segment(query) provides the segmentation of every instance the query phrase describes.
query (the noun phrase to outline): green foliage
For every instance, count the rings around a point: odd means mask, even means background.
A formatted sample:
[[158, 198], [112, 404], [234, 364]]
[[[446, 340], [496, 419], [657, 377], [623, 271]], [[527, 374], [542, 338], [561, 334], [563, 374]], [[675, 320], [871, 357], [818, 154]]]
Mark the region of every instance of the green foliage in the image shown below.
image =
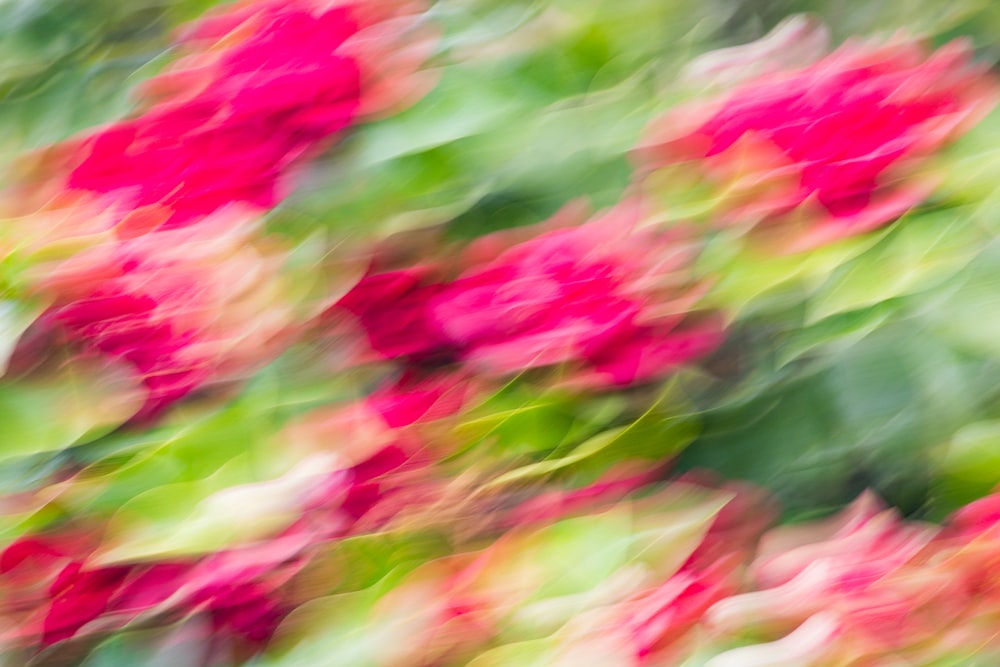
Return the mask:
[[182, 20], [192, 18], [219, 0], [141, 0], [136, 2], [56, 0], [11, 0], [0, 4], [0, 122], [4, 129], [1, 147], [9, 151], [37, 148], [124, 115], [133, 106], [130, 91], [135, 84], [155, 72], [164, 59], [163, 53], [169, 45], [171, 31]]

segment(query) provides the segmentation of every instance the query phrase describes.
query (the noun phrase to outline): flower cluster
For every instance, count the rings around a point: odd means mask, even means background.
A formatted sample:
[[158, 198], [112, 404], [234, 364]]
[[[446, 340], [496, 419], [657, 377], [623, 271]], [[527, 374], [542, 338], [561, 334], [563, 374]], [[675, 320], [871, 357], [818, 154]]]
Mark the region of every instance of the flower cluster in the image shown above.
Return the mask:
[[[771, 491], [684, 470], [675, 453], [697, 439], [702, 420], [719, 433], [746, 414], [768, 420], [752, 391], [798, 380], [790, 362], [769, 380], [755, 376], [706, 410], [739, 319], [712, 298], [732, 239], [778, 237], [784, 250], [809, 249], [889, 224], [930, 195], [932, 159], [992, 106], [995, 86], [954, 42], [932, 53], [900, 36], [881, 46], [852, 42], [825, 56], [824, 33], [809, 20], [787, 23], [762, 42], [709, 56], [690, 71], [730, 88], [720, 98], [661, 117], [635, 151], [638, 168], [618, 202], [595, 214], [572, 203], [545, 221], [451, 243], [433, 228], [434, 247], [375, 248], [357, 280], [336, 293], [310, 268], [306, 287], [288, 273], [320, 255], [304, 242], [299, 256], [264, 230], [263, 215], [284, 201], [306, 164], [353, 126], [415, 101], [432, 80], [423, 68], [433, 41], [421, 28], [425, 7], [402, 0], [241, 0], [218, 8], [177, 36], [178, 59], [145, 85], [136, 114], [42, 152], [31, 173], [5, 190], [0, 203], [0, 263], [13, 266], [31, 310], [0, 309], [0, 324], [10, 328], [14, 375], [0, 383], [0, 412], [14, 425], [0, 457], [13, 462], [0, 501], [0, 649], [26, 664], [110, 660], [81, 655], [149, 643], [160, 661], [181, 647], [194, 664], [337, 664], [418, 667], [591, 664], [603, 667], [954, 664], [977, 652], [1000, 659], [995, 627], [1000, 618], [1000, 493], [971, 503], [941, 526], [906, 518], [868, 492], [832, 517], [783, 525]], [[130, 377], [142, 395], [130, 425], [85, 422], [68, 435], [20, 426], [36, 369], [73, 368], [82, 356]], [[739, 231], [715, 236], [673, 218], [671, 208], [688, 185], [712, 200], [696, 214]], [[792, 346], [867, 328], [881, 311], [805, 330]], [[253, 375], [237, 398], [217, 389]], [[782, 314], [795, 323], [805, 317], [799, 304]], [[159, 418], [181, 398], [187, 407]]]
[[[26, 214], [14, 231], [22, 252], [45, 259], [30, 288], [55, 304], [36, 326], [55, 330], [60, 338], [128, 365], [148, 391], [139, 419], [149, 418], [209, 380], [232, 380], [270, 358], [276, 340], [295, 323], [280, 275], [281, 251], [273, 248], [262, 255], [248, 244], [258, 232], [260, 215], [280, 202], [289, 192], [294, 171], [354, 123], [411, 101], [423, 90], [417, 70], [428, 54], [427, 36], [414, 30], [415, 8], [368, 0], [351, 3], [255, 1], [230, 5], [190, 27], [181, 37], [182, 58], [145, 86], [142, 112], [48, 151], [47, 171], [58, 175], [27, 186], [42, 198], [41, 210]], [[387, 98], [385, 88], [410, 92]], [[33, 243], [24, 245], [21, 227]]]

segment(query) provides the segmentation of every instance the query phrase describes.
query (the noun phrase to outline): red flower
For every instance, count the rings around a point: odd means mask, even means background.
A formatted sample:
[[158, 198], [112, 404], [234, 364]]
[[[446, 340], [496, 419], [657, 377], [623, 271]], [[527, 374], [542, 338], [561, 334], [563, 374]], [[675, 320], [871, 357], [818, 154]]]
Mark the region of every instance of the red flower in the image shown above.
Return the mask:
[[84, 569], [81, 563], [75, 563], [62, 571], [50, 591], [51, 599], [42, 624], [42, 640], [46, 645], [74, 637], [85, 625], [101, 616], [106, 610], [117, 589], [122, 585], [129, 573], [129, 567], [111, 567], [92, 569]]
[[827, 568], [824, 583], [830, 592], [852, 592], [861, 590], [910, 561], [934, 536], [935, 530], [925, 525], [903, 522], [893, 511], [882, 509], [871, 494], [864, 494], [839, 516], [825, 527], [808, 531], [793, 526], [783, 530], [776, 529], [766, 537], [757, 560], [752, 567], [756, 580], [762, 588], [782, 586], [801, 576], [808, 569], [822, 564]]
[[254, 646], [268, 640], [290, 607], [278, 590], [306, 563], [301, 550], [308, 543], [295, 536], [275, 539], [261, 545], [215, 553], [199, 561], [95, 565], [89, 562], [90, 551], [84, 542], [60, 537], [53, 541], [24, 537], [0, 553], [0, 569], [9, 583], [17, 582], [23, 588], [31, 559], [45, 564], [45, 572], [30, 583], [36, 595], [12, 601], [8, 591], [4, 601], [4, 612], [28, 612], [16, 628], [8, 628], [5, 637], [28, 643], [52, 644], [84, 635], [106, 633], [119, 629], [144, 614], [165, 614], [172, 618], [207, 612], [216, 634], [238, 638]]
[[996, 535], [1000, 524], [1000, 493], [994, 493], [969, 504], [957, 511], [951, 521], [951, 530], [966, 538], [973, 538], [985, 535]]
[[189, 353], [198, 333], [195, 329], [183, 329], [158, 315], [159, 309], [185, 301], [182, 293], [164, 295], [158, 298], [150, 294], [130, 294], [124, 285], [109, 285], [100, 288], [86, 297], [53, 311], [52, 320], [64, 328], [70, 338], [86, 342], [90, 348], [128, 363], [142, 378], [148, 393], [145, 405], [137, 418], [153, 416], [166, 405], [184, 396], [204, 381], [211, 374], [206, 359]]

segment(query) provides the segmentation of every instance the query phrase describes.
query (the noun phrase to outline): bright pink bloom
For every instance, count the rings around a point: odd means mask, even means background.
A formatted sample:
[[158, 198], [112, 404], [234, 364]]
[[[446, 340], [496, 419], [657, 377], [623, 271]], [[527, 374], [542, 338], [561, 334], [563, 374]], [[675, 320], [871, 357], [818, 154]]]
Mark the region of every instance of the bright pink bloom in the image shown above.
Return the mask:
[[721, 190], [723, 215], [736, 222], [749, 223], [773, 220], [794, 213], [808, 225], [804, 238], [793, 240], [793, 248], [807, 247], [872, 229], [890, 222], [927, 195], [927, 184], [911, 178], [900, 184], [899, 174], [915, 159], [926, 156], [969, 127], [991, 108], [994, 96], [991, 83], [984, 79], [982, 70], [969, 64], [968, 49], [954, 42], [928, 57], [913, 43], [901, 42], [875, 49], [853, 43], [802, 69], [768, 74], [742, 84], [717, 103], [670, 113], [658, 122], [637, 151], [640, 162], [650, 171], [676, 163], [687, 163]]
[[[433, 379], [425, 396], [419, 379], [410, 387], [404, 378], [402, 391], [415, 390], [416, 397], [393, 395], [400, 387], [391, 388], [378, 400], [369, 399], [311, 413], [288, 429], [288, 442], [293, 446], [334, 452], [342, 465], [326, 474], [322, 482], [304, 495], [298, 520], [286, 529], [284, 534], [306, 536], [309, 541], [318, 542], [381, 529], [399, 517], [426, 513], [442, 500], [445, 485], [433, 467], [442, 454], [421, 437], [420, 426], [433, 419], [438, 410], [450, 412], [466, 390], [462, 387], [436, 387], [437, 379]], [[460, 396], [447, 396], [456, 390]], [[404, 405], [394, 405], [398, 398]]]
[[419, 423], [443, 418], [457, 413], [474, 390], [467, 379], [455, 374], [430, 375], [409, 371], [397, 380], [378, 389], [367, 399], [367, 404], [377, 411], [391, 428], [399, 428]]
[[[249, 577], [245, 580], [229, 577], [225, 572], [214, 575], [211, 581], [201, 581], [199, 573], [206, 565], [183, 563], [159, 563], [150, 565], [129, 565], [89, 568], [67, 568], [50, 592], [51, 598], [42, 623], [42, 642], [50, 644], [87, 633], [84, 626], [100, 618], [103, 623], [90, 632], [107, 632], [122, 626], [144, 613], [168, 613], [176, 618], [199, 612], [208, 612], [216, 634], [240, 638], [254, 645], [266, 642], [289, 609], [266, 583], [268, 578]], [[205, 560], [210, 564], [228, 554], [224, 552]]]
[[403, 444], [389, 444], [353, 466], [331, 472], [323, 482], [306, 496], [299, 520], [286, 530], [286, 535], [308, 535], [310, 540], [321, 541], [343, 536], [351, 532], [364, 532], [389, 520], [399, 511], [405, 509], [409, 501], [416, 501], [422, 492], [413, 495], [413, 490], [422, 484], [427, 460]]
[[51, 598], [42, 625], [42, 641], [47, 644], [58, 642], [73, 637], [88, 623], [99, 617], [104, 613], [117, 589], [122, 585], [129, 573], [129, 567], [112, 567], [92, 569], [84, 569], [81, 563], [75, 563], [62, 571], [50, 591]]
[[1, 608], [9, 620], [12, 616], [16, 625], [5, 629], [5, 640], [29, 643], [39, 641], [48, 644], [72, 637], [81, 628], [104, 612], [114, 592], [128, 574], [128, 568], [84, 569], [84, 564], [93, 549], [93, 540], [87, 537], [68, 535], [21, 537], [0, 553], [0, 568], [5, 584], [4, 599]]
[[1000, 565], [1000, 493], [995, 493], [961, 508], [954, 516], [940, 541], [941, 554], [951, 556], [943, 562], [943, 568], [948, 572], [950, 593], [957, 597], [964, 592], [968, 596], [969, 604], [990, 605], [996, 613], [1000, 613], [1000, 583], [994, 575]]
[[621, 386], [653, 378], [667, 370], [701, 357], [715, 349], [724, 338], [720, 320], [713, 318], [708, 318], [676, 330], [673, 325], [642, 327], [626, 339], [605, 347], [588, 359], [592, 370], [579, 380], [600, 385], [608, 383]]
[[740, 482], [725, 482], [706, 471], [696, 470], [676, 478], [676, 483], [686, 483], [705, 488], [714, 489], [733, 494], [732, 498], [715, 516], [701, 542], [688, 558], [682, 569], [686, 570], [705, 571], [711, 570], [716, 564], [731, 560], [735, 555], [744, 560], [755, 551], [761, 537], [772, 524], [778, 512], [775, 501], [764, 489]]
[[224, 51], [210, 67], [212, 83], [196, 96], [177, 103], [164, 103], [134, 120], [115, 124], [84, 142], [85, 157], [69, 176], [69, 188], [121, 193], [133, 207], [160, 204], [173, 211], [167, 226], [180, 225], [234, 201], [268, 208], [279, 201], [278, 180], [291, 161], [318, 142], [350, 125], [359, 105], [359, 74], [354, 60], [339, 53], [337, 48], [358, 29], [347, 8], [339, 7], [319, 15], [293, 3], [263, 3], [254, 15], [233, 29], [254, 29], [248, 39]]
[[957, 511], [951, 521], [952, 528], [958, 530], [964, 537], [976, 537], [982, 535], [997, 534], [1000, 530], [1000, 493], [995, 493], [973, 502]]
[[328, 314], [349, 313], [356, 318], [375, 353], [386, 359], [407, 359], [419, 361], [448, 355], [452, 346], [449, 340], [436, 329], [430, 319], [429, 303], [444, 287], [431, 279], [427, 270], [419, 268], [370, 274], [361, 279], [335, 306]]
[[684, 319], [696, 293], [685, 273], [691, 249], [676, 238], [635, 228], [637, 208], [629, 203], [583, 225], [551, 231], [511, 247], [492, 260], [475, 266], [431, 299], [430, 315], [435, 325], [472, 365], [493, 374], [510, 374], [533, 368], [566, 363], [583, 364], [582, 380], [594, 384], [625, 385], [650, 378], [712, 350], [721, 338], [718, 326], [692, 329]]
[[401, 76], [416, 68], [410, 61], [421, 57], [410, 53], [401, 71], [390, 49], [405, 50], [409, 40], [387, 45], [400, 29], [383, 29], [378, 22], [393, 15], [391, 5], [372, 11], [373, 0], [334, 5], [308, 0], [262, 0], [228, 6], [191, 29], [185, 44], [190, 54], [146, 88], [156, 95], [156, 104], [137, 118], [117, 123], [79, 142], [78, 156], [67, 181], [68, 188], [111, 194], [131, 208], [157, 205], [169, 211], [163, 228], [186, 225], [232, 202], [266, 209], [275, 206], [287, 193], [286, 176], [299, 160], [324, 148], [329, 139], [346, 128], [371, 106], [365, 95], [381, 95], [367, 70], [374, 65], [362, 61], [385, 54], [387, 69]]
[[[48, 605], [54, 591], [58, 589], [69, 573], [79, 571], [81, 560], [93, 551], [93, 540], [87, 535], [65, 535], [25, 536], [14, 541], [0, 552], [0, 575], [4, 583], [3, 597], [0, 601], [0, 612], [8, 625], [2, 635], [5, 641], [33, 641], [42, 634], [45, 615], [43, 611]], [[92, 617], [86, 612], [82, 613], [78, 622], [73, 613], [63, 609], [62, 618], [57, 615], [53, 622], [47, 622], [48, 631], [61, 632], [60, 628], [84, 623]]]
[[758, 540], [775, 515], [771, 499], [763, 490], [744, 484], [722, 484], [697, 471], [681, 477], [676, 481], [732, 493], [733, 497], [715, 514], [707, 531], [680, 569], [659, 586], [642, 591], [619, 605], [618, 620], [608, 632], [622, 632], [626, 637], [625, 644], [634, 655], [638, 664], [657, 664], [672, 662], [671, 656], [684, 654], [684, 640], [695, 626], [702, 622], [708, 609], [717, 602], [737, 593], [740, 576], [754, 551]]

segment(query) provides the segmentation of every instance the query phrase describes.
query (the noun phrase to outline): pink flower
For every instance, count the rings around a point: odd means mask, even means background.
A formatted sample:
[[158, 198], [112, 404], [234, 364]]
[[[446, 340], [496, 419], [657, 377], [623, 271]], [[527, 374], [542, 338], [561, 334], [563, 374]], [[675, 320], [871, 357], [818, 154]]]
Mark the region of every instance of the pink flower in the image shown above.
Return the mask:
[[[426, 395], [396, 397], [393, 393], [400, 388], [391, 388], [377, 400], [368, 399], [329, 409], [321, 409], [307, 415], [287, 430], [287, 446], [332, 453], [340, 463], [324, 477], [323, 481], [304, 495], [298, 520], [284, 532], [288, 535], [305, 535], [313, 542], [335, 539], [345, 535], [380, 530], [401, 516], [429, 513], [442, 500], [445, 485], [434, 465], [447, 451], [441, 452], [439, 443], [424, 441], [419, 429], [438, 410], [449, 411], [457, 408], [455, 401], [461, 398], [438, 393], [439, 388], [432, 384]], [[420, 380], [411, 388], [403, 386], [420, 394]], [[456, 387], [439, 387], [450, 394]], [[404, 405], [392, 405], [398, 398]]]
[[24, 583], [25, 568], [30, 568], [29, 560], [40, 560], [48, 566], [35, 596], [18, 602], [19, 626], [6, 629], [5, 638], [30, 643], [54, 644], [68, 639], [114, 631], [145, 615], [179, 618], [197, 613], [207, 613], [216, 633], [258, 646], [267, 641], [290, 607], [278, 589], [300, 570], [304, 562], [301, 552], [306, 543], [296, 538], [278, 538], [259, 545], [215, 553], [199, 561], [187, 561], [99, 565], [89, 562], [91, 550], [80, 540], [57, 538], [54, 542], [25, 537], [0, 553], [0, 569], [9, 583]]
[[48, 644], [65, 640], [74, 636], [88, 623], [98, 618], [104, 613], [117, 589], [123, 584], [129, 573], [129, 567], [110, 567], [91, 569], [86, 569], [77, 562], [62, 571], [50, 591], [51, 598], [42, 625], [42, 642]]
[[[722, 191], [722, 216], [738, 223], [768, 222], [793, 216], [807, 226], [801, 238], [792, 239], [791, 249], [803, 249], [887, 224], [925, 197], [929, 187], [919, 179], [900, 180], [905, 170], [968, 128], [993, 106], [993, 85], [983, 77], [981, 69], [970, 65], [966, 47], [953, 43], [927, 57], [915, 43], [898, 41], [879, 49], [853, 43], [802, 69], [766, 74], [741, 85], [718, 102], [671, 113], [657, 122], [636, 153], [647, 172], [683, 162]], [[647, 181], [652, 189], [658, 188], [653, 179]]]
[[361, 279], [329, 312], [328, 316], [347, 313], [356, 318], [372, 349], [382, 359], [408, 359], [416, 361], [449, 355], [451, 344], [434, 326], [429, 314], [429, 303], [444, 287], [431, 279], [429, 271], [419, 267], [404, 270], [370, 274]]
[[618, 605], [614, 627], [608, 629], [608, 633], [621, 632], [626, 638], [624, 643], [635, 656], [637, 664], [658, 664], [670, 662], [685, 654], [687, 640], [692, 630], [703, 621], [706, 613], [714, 604], [737, 593], [740, 576], [754, 551], [758, 539], [774, 516], [771, 498], [763, 490], [747, 485], [734, 483], [722, 484], [701, 473], [690, 473], [678, 479], [677, 483], [692, 483], [694, 488], [716, 488], [732, 494], [732, 498], [716, 513], [700, 542], [678, 571], [660, 585], [644, 590]]
[[760, 585], [766, 588], [783, 585], [800, 575], [809, 567], [819, 562], [829, 563], [830, 584], [836, 589], [849, 589], [865, 587], [913, 558], [933, 538], [934, 530], [929, 526], [905, 523], [891, 510], [882, 509], [873, 495], [865, 494], [840, 515], [823, 525], [819, 524], [810, 528], [793, 526], [770, 532], [763, 544], [760, 555], [752, 568]]
[[822, 524], [790, 526], [774, 530], [764, 536], [757, 560], [750, 566], [754, 590], [719, 602], [708, 611], [708, 619], [717, 628], [732, 631], [743, 631], [749, 626], [773, 630], [789, 630], [821, 611], [832, 611], [853, 639], [852, 651], [893, 651], [906, 641], [917, 641], [926, 636], [927, 628], [918, 614], [920, 591], [910, 590], [902, 573], [915, 566], [934, 538], [935, 529], [920, 524], [903, 522], [893, 511], [881, 509], [873, 497], [866, 494], [839, 516]]
[[[285, 73], [284, 59], [296, 59], [308, 69], [330, 57], [351, 58], [357, 71], [360, 93], [358, 115], [367, 117], [395, 110], [411, 103], [430, 88], [435, 79], [434, 74], [419, 71], [436, 46], [436, 33], [420, 24], [427, 3], [422, 0], [243, 0], [218, 7], [192, 25], [180, 38], [190, 52], [168, 72], [153, 79], [145, 88], [154, 97], [178, 102], [204, 95], [231, 71], [252, 72], [255, 63], [264, 63], [266, 72]], [[264, 105], [282, 104], [265, 96], [266, 87], [256, 96]], [[288, 91], [291, 96], [308, 94], [311, 88]]]
[[367, 399], [367, 404], [379, 412], [390, 428], [398, 428], [451, 416], [461, 409], [474, 388], [466, 378], [453, 374], [430, 375], [411, 371], [406, 373], [396, 381], [379, 388]]
[[678, 477], [675, 483], [685, 483], [710, 489], [715, 489], [732, 494], [732, 498], [715, 516], [708, 530], [697, 547], [690, 555], [682, 569], [706, 571], [738, 555], [742, 561], [755, 551], [761, 537], [772, 524], [778, 512], [775, 501], [764, 489], [740, 482], [726, 482], [707, 471], [696, 470]]
[[258, 12], [233, 29], [252, 30], [251, 37], [223, 51], [210, 67], [211, 85], [179, 103], [163, 103], [134, 120], [115, 124], [84, 141], [85, 156], [68, 177], [69, 188], [120, 193], [135, 207], [159, 204], [173, 211], [167, 226], [184, 224], [234, 201], [269, 209], [277, 203], [279, 179], [291, 161], [318, 142], [350, 125], [357, 112], [360, 95], [357, 65], [337, 50], [358, 28], [345, 7], [317, 15], [293, 3], [262, 3]]
[[723, 559], [704, 571], [688, 569], [682, 570], [658, 587], [648, 591], [622, 604], [622, 624], [624, 631], [628, 633], [630, 647], [640, 661], [655, 657], [652, 664], [660, 664], [664, 657], [664, 651], [668, 651], [697, 625], [712, 605], [735, 591], [732, 559]]
[[[3, 631], [4, 641], [19, 641], [32, 640], [43, 633], [44, 612], [54, 591], [60, 587], [59, 581], [65, 581], [67, 573], [79, 571], [81, 560], [93, 550], [93, 540], [87, 535], [60, 534], [54, 535], [23, 536], [10, 544], [0, 552], [0, 570], [4, 583], [4, 593], [0, 606], [0, 610], [7, 626]], [[49, 630], [61, 631], [56, 626], [64, 627], [87, 622], [93, 616], [84, 611], [77, 619], [72, 613], [64, 613], [61, 622], [57, 616], [56, 623], [48, 622]]]
[[63, 328], [71, 339], [82, 341], [92, 349], [125, 362], [141, 376], [147, 391], [146, 403], [137, 418], [152, 417], [168, 404], [184, 396], [210, 376], [209, 360], [191, 352], [198, 333], [196, 329], [184, 329], [158, 316], [158, 311], [184, 302], [183, 292], [162, 294], [132, 293], [124, 285], [108, 285], [100, 288], [84, 298], [57, 309], [50, 314], [53, 321]]
[[266, 358], [288, 321], [287, 305], [274, 302], [273, 262], [245, 243], [248, 230], [237, 215], [207, 221], [196, 229], [171, 231], [96, 246], [45, 272], [42, 289], [55, 297], [56, 303], [41, 319], [42, 327], [60, 332], [64, 338], [90, 351], [123, 363], [139, 377], [148, 395], [137, 419], [149, 418], [209, 380], [230, 376]]
[[[226, 6], [221, 13], [194, 26], [185, 42], [190, 54], [148, 87], [157, 104], [135, 119], [117, 123], [78, 142], [76, 163], [67, 179], [67, 188], [111, 194], [132, 208], [159, 206], [168, 210], [165, 229], [189, 224], [228, 204], [237, 203], [265, 209], [275, 206], [287, 193], [287, 174], [301, 159], [322, 149], [330, 138], [351, 125], [369, 104], [363, 97], [379, 94], [363, 60], [386, 54], [390, 71], [393, 63], [387, 41], [397, 33], [378, 25], [391, 15], [391, 7], [372, 13], [369, 0], [333, 6], [309, 0], [261, 1]], [[416, 68], [411, 55], [400, 77]], [[402, 51], [410, 42], [404, 38], [393, 46]]]
[[[685, 273], [691, 249], [674, 237], [636, 228], [638, 207], [630, 202], [582, 225], [551, 231], [514, 245], [491, 260], [475, 265], [430, 300], [430, 318], [446, 339], [463, 351], [463, 358], [486, 373], [503, 375], [555, 364], [575, 363], [582, 366], [580, 382], [620, 385], [646, 380], [712, 350], [721, 338], [719, 327], [691, 328], [686, 311], [698, 295]], [[496, 245], [496, 239], [485, 239], [485, 246]]]
[[241, 577], [242, 573], [215, 572], [209, 580], [202, 581], [204, 567], [232, 555], [224, 552], [210, 557], [200, 564], [176, 563], [135, 564], [89, 568], [78, 566], [64, 570], [52, 591], [42, 626], [42, 642], [49, 644], [89, 633], [84, 626], [101, 619], [89, 632], [112, 631], [145, 613], [166, 614], [181, 617], [204, 610], [210, 616], [215, 634], [238, 638], [256, 646], [268, 640], [289, 608], [274, 592], [268, 582], [275, 574], [264, 577], [254, 574]]
[[969, 504], [957, 511], [951, 520], [951, 529], [967, 539], [983, 536], [989, 536], [1000, 537], [1000, 493], [994, 493]]
[[993, 574], [1000, 565], [1000, 493], [994, 493], [962, 508], [955, 513], [938, 544], [939, 552], [938, 559], [949, 578], [949, 593], [955, 598], [968, 600], [967, 607], [975, 604], [993, 607], [995, 613], [1000, 612], [1000, 583]]
[[51, 536], [23, 537], [8, 546], [0, 555], [0, 570], [5, 580], [5, 593], [2, 608], [6, 615], [13, 614], [13, 624], [4, 629], [5, 640], [29, 643], [37, 641], [50, 644], [72, 637], [84, 626], [104, 613], [114, 592], [128, 576], [128, 567], [88, 569], [85, 564], [94, 546], [91, 537], [65, 534]]

